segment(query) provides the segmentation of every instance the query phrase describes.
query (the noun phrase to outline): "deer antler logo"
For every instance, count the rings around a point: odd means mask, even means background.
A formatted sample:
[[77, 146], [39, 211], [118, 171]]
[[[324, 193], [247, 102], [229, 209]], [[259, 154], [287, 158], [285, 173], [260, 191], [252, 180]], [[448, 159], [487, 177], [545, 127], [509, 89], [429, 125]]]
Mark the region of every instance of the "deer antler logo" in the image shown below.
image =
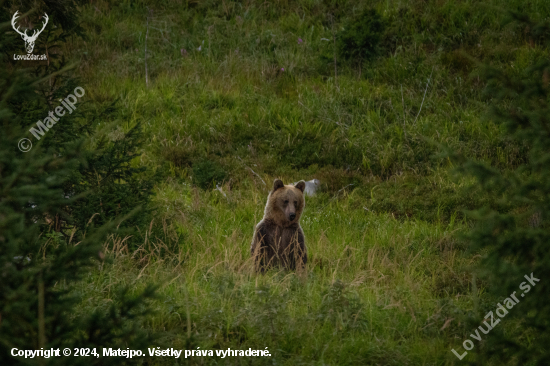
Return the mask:
[[17, 12], [13, 15], [11, 23], [14, 30], [21, 35], [25, 43], [25, 47], [28, 54], [32, 53], [34, 48], [35, 42], [38, 36], [45, 28], [47, 24], [49, 19], [46, 13], [44, 15], [45, 19], [45, 23], [43, 23], [43, 27], [40, 31], [36, 30], [34, 30], [33, 34], [30, 36], [26, 34], [27, 29], [23, 32], [19, 31], [19, 27], [16, 28], [16, 22], [18, 11], [15, 11]]

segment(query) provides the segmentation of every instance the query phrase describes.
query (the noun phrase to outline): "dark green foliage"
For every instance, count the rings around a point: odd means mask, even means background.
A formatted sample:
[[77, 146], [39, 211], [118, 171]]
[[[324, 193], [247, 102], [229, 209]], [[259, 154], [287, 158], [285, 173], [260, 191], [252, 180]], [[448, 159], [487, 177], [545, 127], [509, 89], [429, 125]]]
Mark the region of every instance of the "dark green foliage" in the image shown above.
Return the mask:
[[[319, 6], [320, 9], [322, 9], [323, 13], [328, 13], [332, 16], [333, 20], [338, 21], [341, 17], [345, 15], [347, 10], [349, 9], [349, 4], [354, 2], [347, 0], [323, 0], [322, 3], [323, 7]], [[325, 16], [325, 19], [327, 22], [326, 25], [330, 26], [330, 18], [327, 20]]]
[[223, 168], [219, 164], [214, 161], [204, 159], [206, 160], [199, 160], [193, 164], [193, 183], [201, 188], [206, 189], [214, 187], [219, 183], [222, 183], [225, 178], [227, 174]]
[[[116, 221], [88, 233], [77, 245], [54, 230], [58, 221], [68, 219], [66, 209], [74, 203], [74, 198], [66, 198], [67, 179], [82, 165], [85, 156], [83, 139], [74, 138], [61, 144], [55, 142], [54, 133], [50, 132], [51, 140], [38, 143], [26, 154], [18, 150], [18, 140], [28, 136], [26, 127], [35, 122], [33, 111], [40, 110], [44, 101], [35, 90], [45, 81], [28, 75], [28, 69], [24, 71], [0, 67], [0, 204], [0, 364], [7, 365], [22, 363], [29, 365], [66, 365], [121, 364], [121, 359], [88, 357], [15, 358], [11, 356], [11, 348], [25, 350], [94, 347], [101, 353], [100, 347], [131, 348], [140, 349], [150, 344], [151, 338], [141, 328], [140, 318], [147, 312], [147, 300], [154, 295], [151, 287], [137, 294], [123, 288], [115, 291], [117, 295], [106, 310], [100, 307], [90, 314], [77, 314], [77, 309], [82, 300], [73, 287], [92, 266], [100, 264], [95, 258], [102, 257], [101, 249], [104, 238], [117, 225]], [[0, 28], [3, 34], [11, 25], [3, 23]], [[1, 55], [0, 62], [5, 65], [8, 59]]]
[[[102, 240], [115, 223], [97, 230], [77, 245], [66, 241], [56, 233], [40, 236], [41, 232], [47, 232], [55, 216], [61, 215], [64, 207], [71, 204], [71, 199], [64, 198], [63, 187], [67, 178], [79, 163], [82, 142], [65, 146], [64, 157], [55, 156], [53, 148], [46, 150], [36, 145], [29, 153], [22, 153], [17, 148], [18, 141], [24, 135], [19, 125], [21, 116], [9, 107], [15, 100], [36, 98], [36, 94], [32, 92], [32, 81], [19, 73], [10, 75], [2, 70], [0, 96], [0, 124], [2, 129], [0, 147], [0, 364], [7, 365], [15, 362], [10, 353], [12, 348], [23, 349], [93, 347], [108, 346], [125, 348], [129, 346], [144, 347], [149, 342], [146, 334], [136, 326], [139, 315], [145, 313], [144, 300], [152, 296], [151, 288], [138, 296], [123, 290], [112, 304], [108, 312], [98, 309], [90, 315], [83, 315], [74, 321], [74, 308], [81, 300], [71, 291], [74, 284], [90, 266], [96, 263], [92, 258], [100, 253]], [[120, 364], [120, 360], [111, 359], [57, 357], [46, 359], [39, 358], [28, 360], [29, 364], [105, 364]]]
[[[29, 16], [29, 21], [41, 23], [38, 17], [45, 13], [49, 15], [48, 25], [35, 44], [35, 48], [44, 44], [44, 40], [55, 34], [56, 38], [61, 33], [83, 36], [83, 30], [74, 14], [78, 13], [77, 6], [81, 5], [86, 2], [82, 0], [46, 1], [37, 2], [32, 0], [26, 0], [18, 1], [8, 0], [3, 2], [0, 12], [0, 22], [10, 22], [13, 15], [18, 10], [20, 15], [33, 11]], [[9, 31], [4, 36], [6, 37], [3, 43], [3, 51], [13, 56], [13, 52], [20, 53], [24, 52], [23, 42], [20, 36], [9, 28]], [[57, 30], [50, 26], [55, 23]], [[5, 61], [13, 62], [12, 58]], [[50, 58], [55, 54], [49, 53]], [[29, 36], [33, 32], [28, 32]], [[18, 21], [22, 20], [21, 16]], [[24, 30], [25, 26], [20, 29]]]
[[[480, 355], [479, 364], [486, 364], [488, 358], [519, 365], [547, 365], [550, 361], [550, 306], [548, 300], [550, 287], [550, 183], [550, 60], [542, 59], [517, 73], [507, 73], [487, 66], [482, 73], [488, 82], [486, 93], [493, 98], [491, 118], [501, 123], [510, 139], [529, 148], [528, 160], [512, 171], [504, 172], [482, 163], [471, 161], [463, 165], [463, 171], [477, 178], [485, 194], [497, 203], [497, 209], [482, 208], [470, 215], [479, 221], [468, 237], [472, 244], [472, 250], [486, 252], [479, 271], [489, 280], [488, 291], [501, 300], [508, 296], [514, 291], [518, 292], [519, 302], [501, 322], [512, 322], [514, 318], [521, 321], [519, 328], [508, 334], [502, 333], [501, 328], [493, 331]], [[520, 296], [524, 291], [518, 287], [531, 273], [540, 280], [524, 297]], [[479, 309], [479, 316], [485, 315], [489, 308]], [[548, 29], [547, 23], [532, 29]], [[515, 15], [516, 19], [526, 19]]]
[[70, 180], [66, 186], [65, 193], [71, 196], [83, 196], [70, 205], [68, 214], [73, 218], [72, 222], [83, 231], [91, 220], [95, 226], [100, 226], [118, 217], [123, 217], [138, 207], [143, 209], [140, 214], [128, 219], [123, 223], [123, 227], [133, 227], [143, 225], [150, 221], [148, 205], [153, 185], [155, 180], [146, 167], [137, 165], [133, 163], [143, 142], [141, 127], [137, 125], [125, 134], [121, 128], [116, 129], [106, 136], [102, 136], [94, 149], [86, 152], [86, 164], [81, 164], [78, 170], [73, 173]]
[[[83, 36], [83, 31], [75, 14], [78, 14], [77, 6], [81, 6], [87, 2], [84, 0], [66, 0], [62, 2], [56, 1], [44, 1], [43, 3], [39, 3], [39, 8], [37, 9], [39, 12], [42, 10], [47, 12], [49, 16], [55, 17], [56, 21], [65, 31], [74, 32], [80, 36]], [[12, 1], [17, 4], [17, 5], [30, 10], [38, 4], [34, 1], [30, 0], [25, 0], [23, 1]]]
[[[67, 238], [73, 235], [75, 239], [81, 239], [91, 219], [93, 217], [92, 225], [98, 226], [127, 214], [137, 207], [143, 208], [142, 214], [134, 216], [121, 223], [120, 228], [133, 228], [137, 225], [150, 221], [148, 204], [155, 178], [147, 167], [138, 167], [132, 160], [136, 158], [144, 140], [139, 125], [135, 126], [125, 133], [120, 127], [106, 136], [97, 131], [99, 125], [116, 118], [117, 100], [105, 106], [89, 106], [89, 91], [79, 98], [74, 111], [67, 113], [38, 141], [29, 133], [25, 137], [47, 149], [51, 147], [56, 154], [65, 156], [67, 147], [74, 141], [86, 137], [92, 137], [97, 142], [83, 145], [79, 161], [67, 175], [63, 187], [63, 196], [75, 198], [68, 202], [54, 219], [54, 230], [62, 232]], [[50, 2], [36, 5], [39, 11], [47, 12], [50, 18], [44, 33], [39, 38], [47, 41], [35, 44], [35, 54], [48, 54], [49, 62], [44, 65], [33, 65], [32, 71], [36, 76], [44, 78], [48, 81], [37, 84], [35, 88], [40, 97], [14, 99], [10, 101], [12, 110], [17, 110], [21, 118], [17, 120], [21, 127], [28, 130], [47, 116], [49, 112], [62, 105], [59, 100], [73, 94], [76, 87], [82, 86], [79, 80], [63, 72], [70, 64], [59, 50], [69, 37], [78, 34], [79, 26], [72, 14], [78, 2], [69, 0], [62, 7]], [[16, 6], [9, 2], [0, 9], [3, 18], [10, 19], [13, 11], [22, 5], [26, 7], [24, 11], [31, 10], [33, 4], [25, 2]], [[10, 54], [22, 52], [22, 40], [12, 39], [14, 32], [8, 31], [6, 40]], [[9, 56], [7, 60], [16, 68], [29, 67], [28, 63], [12, 60]]]
[[550, 23], [546, 22], [538, 22], [534, 21], [528, 16], [519, 12], [513, 12], [509, 14], [510, 18], [514, 20], [520, 31], [522, 31], [525, 36], [527, 41], [534, 45], [535, 44], [542, 45], [547, 44], [550, 40]]
[[343, 31], [339, 32], [338, 36], [338, 45], [340, 54], [345, 58], [360, 63], [374, 58], [379, 52], [379, 47], [385, 28], [385, 24], [382, 18], [376, 10], [372, 9], [366, 9], [348, 23]]

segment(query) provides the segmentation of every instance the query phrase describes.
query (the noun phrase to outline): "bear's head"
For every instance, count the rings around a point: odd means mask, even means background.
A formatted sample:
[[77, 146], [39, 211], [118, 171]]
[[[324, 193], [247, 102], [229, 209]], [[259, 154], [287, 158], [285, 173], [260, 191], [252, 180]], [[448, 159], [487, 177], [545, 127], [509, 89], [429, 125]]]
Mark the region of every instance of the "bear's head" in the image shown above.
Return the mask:
[[305, 183], [303, 180], [294, 185], [284, 185], [282, 181], [277, 178], [274, 182], [272, 190], [269, 195], [265, 211], [265, 217], [274, 221], [277, 225], [285, 227], [299, 222], [302, 213], [305, 205], [305, 201], [303, 193], [305, 188]]

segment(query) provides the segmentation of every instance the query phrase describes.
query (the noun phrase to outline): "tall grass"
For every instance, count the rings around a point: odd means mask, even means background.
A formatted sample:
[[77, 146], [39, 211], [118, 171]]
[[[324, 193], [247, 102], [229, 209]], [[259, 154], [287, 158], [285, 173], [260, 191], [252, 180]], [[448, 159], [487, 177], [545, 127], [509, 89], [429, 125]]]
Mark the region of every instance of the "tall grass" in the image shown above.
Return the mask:
[[[468, 157], [488, 161], [503, 170], [517, 165], [526, 157], [526, 148], [506, 140], [499, 126], [483, 117], [487, 101], [482, 99], [477, 62], [489, 62], [512, 71], [549, 55], [549, 50], [531, 41], [526, 30], [503, 24], [506, 9], [521, 10], [541, 19], [550, 15], [550, 3], [543, 1], [409, 1], [341, 2], [306, 0], [297, 1], [111, 2], [102, 0], [83, 7], [83, 19], [89, 39], [75, 40], [64, 52], [81, 60], [80, 72], [90, 99], [99, 106], [118, 98], [119, 125], [126, 129], [142, 122], [150, 142], [134, 164], [147, 164], [160, 171], [165, 179], [156, 189], [157, 216], [148, 228], [141, 228], [142, 246], [128, 249], [123, 238], [113, 237], [104, 245], [113, 263], [100, 265], [76, 290], [89, 296], [81, 311], [113, 301], [113, 288], [129, 283], [137, 290], [152, 282], [160, 284], [157, 314], [148, 318], [146, 328], [161, 333], [160, 343], [176, 348], [269, 348], [273, 357], [254, 359], [253, 364], [385, 365], [442, 365], [458, 362], [450, 351], [469, 334], [462, 320], [478, 306], [492, 305], [479, 281], [473, 293], [471, 268], [480, 253], [464, 254], [464, 245], [455, 235], [470, 226], [460, 211], [484, 203], [484, 197], [469, 190], [474, 182], [448, 174], [451, 163], [435, 156], [445, 146]], [[310, 258], [305, 274], [272, 270], [262, 277], [253, 274], [248, 253], [254, 225], [261, 219], [268, 191], [264, 183], [283, 176], [285, 183], [318, 177], [323, 183], [321, 194], [307, 198], [302, 221]], [[359, 69], [355, 64], [337, 60], [338, 82], [334, 77], [331, 13], [337, 33], [351, 17], [370, 5], [376, 9], [387, 23], [382, 55]], [[226, 178], [202, 189], [193, 184], [202, 160], [223, 171]], [[144, 51], [146, 7], [153, 9], [148, 44], [149, 89], [145, 86]], [[216, 359], [190, 359], [189, 364], [218, 364]], [[223, 364], [252, 364], [248, 359], [225, 359]], [[171, 364], [168, 359], [147, 360], [151, 364]]]
[[[448, 359], [451, 336], [463, 334], [457, 321], [442, 330], [443, 323], [472, 306], [469, 290], [468, 266], [473, 261], [462, 257], [452, 233], [464, 226], [460, 223], [435, 224], [414, 220], [399, 221], [389, 214], [376, 214], [358, 206], [353, 193], [345, 193], [337, 200], [331, 200], [331, 195], [323, 194], [307, 200], [302, 226], [306, 234], [310, 259], [304, 274], [274, 270], [262, 276], [255, 275], [249, 253], [253, 225], [263, 214], [265, 189], [251, 188], [248, 192], [228, 191], [225, 198], [217, 191], [196, 195], [196, 189], [174, 185], [162, 188], [158, 200], [172, 203], [174, 232], [180, 245], [173, 251], [166, 243], [174, 238], [153, 237], [148, 233], [142, 246], [134, 252], [128, 252], [120, 238], [113, 238], [105, 244], [105, 251], [115, 258], [113, 264], [103, 266], [80, 284], [96, 307], [113, 300], [110, 291], [120, 285], [130, 285], [137, 291], [150, 282], [160, 284], [156, 315], [147, 320], [147, 326], [163, 333], [162, 344], [177, 348], [199, 346], [203, 349], [252, 348], [268, 348], [275, 358], [288, 365], [318, 361], [330, 364], [436, 364]], [[226, 361], [230, 364], [240, 364], [240, 360]], [[267, 359], [258, 363], [273, 363]]]

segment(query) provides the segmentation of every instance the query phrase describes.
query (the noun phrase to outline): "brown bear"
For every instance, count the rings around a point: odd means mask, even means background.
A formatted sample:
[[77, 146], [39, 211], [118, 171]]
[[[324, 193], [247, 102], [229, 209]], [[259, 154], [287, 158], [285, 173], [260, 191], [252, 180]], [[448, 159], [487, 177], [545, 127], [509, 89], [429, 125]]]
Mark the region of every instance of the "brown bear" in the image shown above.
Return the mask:
[[299, 221], [305, 205], [304, 195], [303, 193], [306, 185], [303, 180], [294, 185], [284, 185], [281, 180], [276, 179], [268, 196], [263, 219], [256, 225], [251, 246], [251, 254], [255, 259], [255, 269], [264, 272], [268, 267], [277, 265], [287, 269], [295, 270], [298, 264], [301, 268], [307, 261], [307, 252], [303, 230], [300, 225]]

